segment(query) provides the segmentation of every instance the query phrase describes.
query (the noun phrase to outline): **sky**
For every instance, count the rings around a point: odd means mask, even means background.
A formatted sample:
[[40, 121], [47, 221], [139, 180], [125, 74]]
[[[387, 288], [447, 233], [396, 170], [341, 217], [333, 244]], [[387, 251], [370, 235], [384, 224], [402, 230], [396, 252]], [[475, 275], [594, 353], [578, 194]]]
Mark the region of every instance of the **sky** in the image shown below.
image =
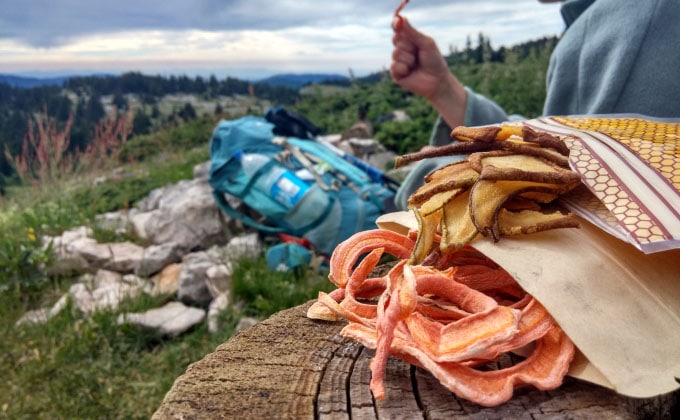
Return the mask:
[[[42, 77], [76, 74], [139, 72], [146, 74], [231, 77], [254, 79], [280, 73], [327, 73], [362, 76], [388, 68], [390, 63], [393, 13], [399, 0], [83, 0], [0, 0], [0, 73]], [[480, 32], [489, 37], [494, 48], [559, 34], [565, 29], [559, 11], [559, 4], [543, 4], [536, 0], [411, 0], [402, 13], [418, 29], [434, 38], [442, 52], [447, 53], [452, 48], [463, 49], [467, 36], [475, 43]]]

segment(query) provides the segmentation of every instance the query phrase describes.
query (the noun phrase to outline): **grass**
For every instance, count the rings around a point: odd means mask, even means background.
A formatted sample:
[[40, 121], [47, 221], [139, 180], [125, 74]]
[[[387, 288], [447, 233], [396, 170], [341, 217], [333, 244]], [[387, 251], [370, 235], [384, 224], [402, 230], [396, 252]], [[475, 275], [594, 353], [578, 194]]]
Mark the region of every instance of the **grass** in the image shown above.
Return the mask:
[[[76, 279], [66, 277], [46, 277], [40, 268], [52, 258], [49, 250], [43, 249], [38, 238], [42, 235], [57, 235], [66, 230], [83, 224], [92, 225], [95, 214], [129, 207], [154, 189], [192, 176], [191, 169], [208, 158], [207, 143], [210, 125], [199, 121], [196, 127], [177, 128], [192, 136], [193, 140], [184, 138], [182, 149], [174, 142], [153, 142], [155, 156], [146, 155], [135, 164], [125, 165], [125, 172], [132, 175], [94, 187], [87, 173], [55, 183], [10, 190], [10, 197], [0, 204], [0, 331], [4, 339], [0, 341], [0, 418], [24, 419], [83, 418], [150, 418], [177, 377], [185, 371], [189, 364], [200, 359], [230, 337], [241, 316], [252, 316], [262, 319], [277, 311], [297, 305], [315, 297], [319, 290], [330, 290], [331, 285], [323, 274], [302, 270], [289, 273], [267, 271], [264, 260], [238, 262], [233, 279], [233, 299], [241, 303], [220, 314], [221, 328], [216, 334], [209, 334], [204, 324], [175, 339], [159, 338], [130, 326], [116, 325], [117, 313], [124, 311], [140, 311], [160, 306], [164, 300], [143, 295], [125, 302], [117, 312], [106, 311], [87, 318], [71, 307], [41, 325], [16, 327], [15, 322], [28, 310], [53, 304]], [[178, 137], [178, 133], [163, 133], [161, 137], [171, 139]], [[132, 142], [127, 145], [144, 149], [147, 145]]]

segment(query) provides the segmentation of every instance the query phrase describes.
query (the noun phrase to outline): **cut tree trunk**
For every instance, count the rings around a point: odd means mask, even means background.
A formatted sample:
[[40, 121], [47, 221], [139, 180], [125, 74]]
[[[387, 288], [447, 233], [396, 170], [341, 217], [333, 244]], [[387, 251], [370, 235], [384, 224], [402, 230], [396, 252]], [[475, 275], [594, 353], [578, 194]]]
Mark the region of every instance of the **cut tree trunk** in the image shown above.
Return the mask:
[[[511, 418], [542, 419], [569, 418], [596, 419], [671, 419], [680, 412], [680, 391], [649, 399], [632, 399], [595, 385], [567, 377], [560, 389], [544, 392], [528, 387], [517, 390], [509, 402], [494, 408], [486, 408], [458, 398], [443, 386], [428, 372], [409, 365], [395, 358], [389, 359], [385, 376], [386, 401], [374, 400], [369, 388], [371, 351], [351, 340], [340, 337], [339, 332], [346, 322], [327, 322], [311, 320], [305, 316], [309, 303], [277, 313], [259, 324], [234, 336], [200, 361], [193, 364], [176, 380], [152, 419], [238, 418], [275, 419], [364, 419], [387, 418], [466, 419]], [[500, 364], [513, 362], [503, 359]]]

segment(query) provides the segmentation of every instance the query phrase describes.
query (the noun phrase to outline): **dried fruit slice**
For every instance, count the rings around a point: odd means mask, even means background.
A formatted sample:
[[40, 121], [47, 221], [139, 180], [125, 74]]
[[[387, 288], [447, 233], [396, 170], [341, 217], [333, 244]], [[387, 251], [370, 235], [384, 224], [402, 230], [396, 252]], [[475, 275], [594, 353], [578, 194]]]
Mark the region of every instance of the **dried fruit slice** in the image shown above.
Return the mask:
[[534, 191], [526, 191], [519, 194], [519, 197], [530, 200], [540, 203], [549, 203], [555, 200], [559, 195], [555, 193], [548, 192]]
[[481, 151], [495, 150], [500, 149], [502, 145], [501, 142], [455, 142], [442, 146], [429, 148], [419, 151], [399, 156], [395, 160], [395, 169], [406, 165], [407, 164], [429, 158], [465, 154]]
[[496, 140], [497, 134], [501, 131], [501, 127], [497, 126], [470, 127], [462, 126], [458, 126], [453, 129], [451, 133], [451, 137], [462, 141], [467, 141], [492, 142]]
[[576, 217], [570, 213], [565, 214], [557, 208], [551, 212], [528, 210], [516, 212], [501, 209], [498, 214], [498, 219], [499, 231], [501, 235], [513, 235], [534, 233], [553, 229], [564, 228], [574, 228], [580, 226]]
[[501, 149], [511, 151], [515, 153], [536, 156], [551, 161], [563, 167], [568, 168], [569, 166], [569, 161], [568, 157], [550, 148], [539, 147], [522, 141], [509, 141], [497, 142], [502, 146]]
[[458, 188], [468, 188], [472, 186], [479, 177], [479, 173], [472, 168], [467, 160], [449, 164], [438, 169], [428, 174], [425, 178], [425, 184], [416, 190], [408, 199], [409, 207], [419, 206], [434, 195], [438, 193]]
[[480, 179], [471, 189], [469, 203], [471, 220], [478, 230], [485, 236], [492, 236], [496, 242], [500, 237], [500, 233], [498, 225], [498, 213], [505, 202], [522, 192], [529, 191], [536, 191], [559, 192], [565, 191], [571, 187], [558, 184], [540, 182], [513, 180], [484, 180]]
[[418, 210], [423, 215], [427, 215], [441, 208], [451, 200], [466, 190], [461, 188], [457, 188], [435, 194], [424, 202], [421, 205]]
[[527, 142], [536, 143], [544, 148], [550, 148], [565, 156], [569, 156], [570, 151], [562, 139], [544, 131], [536, 131], [528, 126], [523, 126], [522, 133], [523, 140]]
[[413, 211], [419, 226], [418, 236], [409, 260], [409, 263], [414, 265], [419, 264], [431, 253], [435, 246], [435, 242], [443, 212], [441, 208], [427, 215], [422, 214], [417, 210]]
[[523, 125], [515, 125], [505, 124], [501, 126], [501, 129], [496, 136], [496, 140], [506, 140], [513, 136], [520, 138], [522, 138], [523, 134]]
[[442, 252], [450, 252], [461, 248], [474, 239], [478, 232], [477, 228], [474, 224], [471, 219], [469, 202], [470, 198], [470, 190], [467, 190], [450, 201], [443, 207], [443, 217], [441, 226], [442, 234], [440, 248]]
[[478, 155], [479, 161], [471, 162], [471, 166], [478, 170], [481, 165], [480, 179], [495, 180], [522, 180], [546, 183], [559, 184], [575, 184], [580, 182], [580, 176], [575, 172], [557, 165], [551, 161], [536, 156], [521, 154], [510, 154], [498, 152], [489, 152], [489, 153]]

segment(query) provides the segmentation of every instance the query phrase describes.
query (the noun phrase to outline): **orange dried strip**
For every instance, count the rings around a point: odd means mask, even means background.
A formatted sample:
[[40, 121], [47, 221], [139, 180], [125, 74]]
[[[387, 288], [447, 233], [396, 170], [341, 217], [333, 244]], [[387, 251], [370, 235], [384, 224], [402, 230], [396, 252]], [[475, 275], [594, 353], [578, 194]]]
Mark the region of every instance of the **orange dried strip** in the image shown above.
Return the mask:
[[[444, 270], [429, 266], [409, 266], [404, 259], [394, 266], [386, 276], [379, 278], [368, 277], [387, 248], [405, 255], [413, 248], [412, 237], [378, 230], [352, 236], [338, 248], [344, 252], [344, 258], [336, 257], [331, 267], [344, 285], [330, 294], [320, 293], [316, 304], [346, 319], [349, 323], [340, 333], [376, 350], [372, 365], [371, 389], [377, 399], [385, 398], [384, 375], [387, 358], [392, 355], [428, 370], [445, 386], [461, 397], [485, 406], [499, 405], [511, 397], [515, 387], [530, 384], [540, 389], [552, 389], [560, 385], [574, 353], [573, 345], [538, 302], [520, 289], [507, 273], [472, 247], [467, 246], [456, 252], [441, 254], [438, 263], [457, 264]], [[473, 368], [504, 353], [524, 346], [536, 342], [536, 349], [526, 360], [515, 366], [497, 371], [480, 371]], [[380, 294], [377, 304], [360, 300]], [[458, 283], [458, 279], [464, 280], [467, 284]]]
[[354, 235], [349, 239], [342, 242], [335, 249], [331, 257], [329, 278], [337, 287], [345, 287], [350, 278], [352, 272], [355, 265], [361, 256], [373, 249], [381, 247], [388, 253], [400, 259], [407, 259], [410, 255], [414, 245], [413, 241], [407, 237], [391, 231], [379, 229], [374, 229], [360, 232]]
[[409, 3], [409, 0], [402, 0], [402, 1], [399, 6], [398, 6], [394, 12], [394, 16], [396, 17], [400, 16], [401, 11], [403, 10], [405, 6]]

